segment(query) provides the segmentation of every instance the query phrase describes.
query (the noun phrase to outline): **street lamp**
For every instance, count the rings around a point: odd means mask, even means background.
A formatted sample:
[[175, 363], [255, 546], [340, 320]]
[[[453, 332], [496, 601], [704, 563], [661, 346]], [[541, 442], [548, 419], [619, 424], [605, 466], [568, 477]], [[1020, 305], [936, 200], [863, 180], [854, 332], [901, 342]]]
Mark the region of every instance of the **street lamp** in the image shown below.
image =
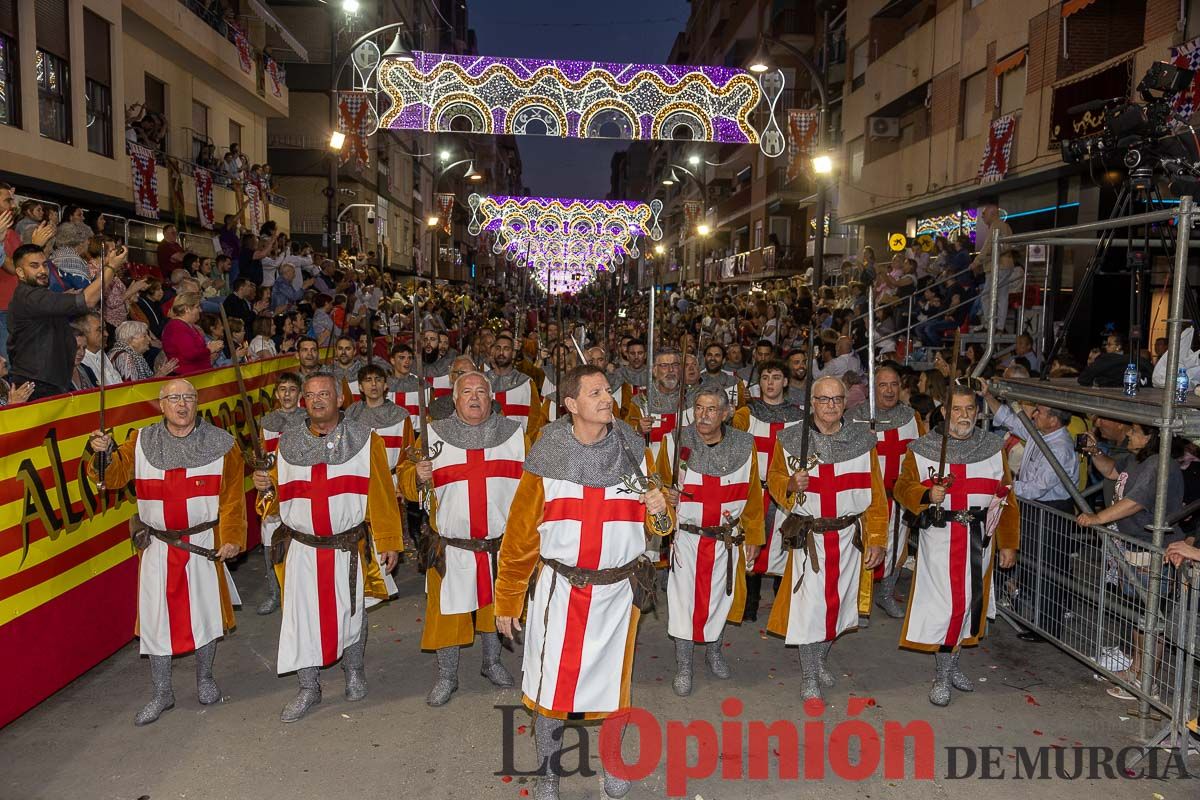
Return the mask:
[[[436, 173], [433, 190], [436, 195], [441, 180], [449, 171], [463, 164], [467, 164], [468, 168], [463, 177], [467, 180], [478, 183], [483, 180], [483, 175], [475, 170], [473, 164], [473, 158], [464, 158], [445, 165]], [[432, 229], [434, 245], [433, 270], [433, 279], [438, 277], [438, 235], [437, 225], [441, 220], [435, 216], [430, 216], [426, 222]], [[451, 153], [447, 150], [441, 150], [438, 155], [440, 160], [445, 161], [452, 157]], [[450, 224], [451, 218], [447, 217], [446, 223]]]
[[833, 159], [827, 154], [816, 155], [812, 160], [812, 167], [815, 174], [822, 175], [830, 175], [833, 171]]
[[340, 152], [345, 142], [345, 134], [340, 131], [333, 131], [330, 136], [329, 143], [329, 148], [335, 152]]
[[711, 228], [708, 224], [702, 223], [697, 226], [697, 233], [703, 237], [707, 237], [711, 232]]
[[666, 247], [661, 244], [655, 244], [654, 247], [654, 251], [657, 255], [662, 256], [666, 251]]

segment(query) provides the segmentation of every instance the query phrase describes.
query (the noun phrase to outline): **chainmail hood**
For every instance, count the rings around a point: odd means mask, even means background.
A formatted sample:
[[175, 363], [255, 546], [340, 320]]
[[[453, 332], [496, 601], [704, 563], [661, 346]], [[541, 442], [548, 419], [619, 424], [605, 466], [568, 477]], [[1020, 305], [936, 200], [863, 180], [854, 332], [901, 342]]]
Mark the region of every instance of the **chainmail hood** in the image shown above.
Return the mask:
[[[1003, 448], [1004, 438], [1000, 435], [974, 428], [970, 438], [962, 440], [950, 436], [947, 441], [947, 463], [965, 464], [976, 463], [990, 458]], [[938, 430], [930, 432], [910, 442], [910, 450], [932, 461], [939, 461], [942, 439], [940, 425]]]
[[419, 388], [420, 382], [415, 374], [410, 373], [403, 376], [390, 376], [388, 380], [388, 390], [392, 392], [414, 392]]
[[595, 444], [584, 445], [575, 438], [571, 418], [568, 414], [541, 428], [541, 436], [531, 449], [525, 463], [526, 471], [547, 478], [564, 480], [586, 486], [600, 488], [620, 485], [624, 477], [631, 474], [644, 474], [644, 439], [627, 424], [619, 420], [613, 420], [607, 436]]
[[470, 425], [459, 418], [457, 414], [433, 422], [430, 426], [439, 438], [458, 448], [466, 450], [486, 449], [496, 447], [508, 440], [521, 427], [518, 421], [493, 413], [478, 425]]
[[491, 370], [485, 373], [493, 392], [503, 392], [511, 390], [528, 382], [531, 380], [528, 375], [514, 368], [509, 372], [503, 375]]
[[[649, 409], [649, 413], [654, 415], [673, 414], [678, 412], [679, 406], [679, 394], [678, 389], [670, 392], [661, 391], [657, 386], [651, 391], [644, 392], [632, 398], [632, 402], [636, 404], [643, 415], [647, 414], [647, 406], [651, 395], [653, 399], [653, 405]], [[685, 409], [691, 406], [685, 398]]]
[[804, 410], [786, 401], [776, 405], [771, 405], [758, 398], [752, 398], [746, 403], [751, 415], [762, 422], [795, 422], [804, 418]]
[[453, 361], [456, 356], [452, 353], [448, 351], [446, 355], [440, 358], [435, 361], [423, 364], [425, 377], [439, 377], [448, 375]]
[[259, 423], [259, 428], [274, 432], [281, 432], [291, 426], [303, 422], [307, 416], [304, 409], [298, 406], [290, 411], [285, 411], [281, 409], [275, 409], [264, 416]]
[[723, 426], [722, 441], [710, 447], [703, 441], [693, 425], [689, 425], [682, 430], [680, 444], [680, 461], [686, 461], [688, 469], [704, 475], [725, 476], [738, 470], [752, 457], [756, 455], [754, 437], [747, 433], [727, 425]]
[[324, 437], [312, 433], [307, 416], [303, 424], [287, 429], [280, 438], [278, 452], [288, 463], [298, 466], [310, 466], [323, 463], [335, 465], [347, 462], [369, 443], [372, 429], [361, 421], [352, 420], [343, 415], [334, 431]]
[[357, 381], [358, 372], [366, 364], [361, 358], [356, 358], [348, 365], [344, 366], [335, 361], [331, 367], [331, 372], [339, 381], [344, 380], [348, 382], [352, 382]]
[[[823, 434], [814, 427], [810, 431], [810, 454], [816, 454], [822, 463], [837, 463], [855, 458], [871, 450], [876, 446], [877, 440], [875, 435], [866, 424], [846, 420], [840, 430], [832, 435]], [[779, 433], [777, 440], [787, 451], [789, 455], [800, 456], [803, 425], [797, 425], [785, 429]]]
[[[876, 431], [881, 432], [898, 428], [913, 420], [914, 414], [912, 408], [902, 403], [900, 403], [890, 409], [876, 408]], [[870, 418], [869, 404], [864, 403], [851, 410], [850, 415], [854, 422], [869, 422]]]
[[388, 400], [384, 400], [380, 406], [374, 407], [367, 406], [365, 401], [357, 401], [346, 410], [345, 415], [346, 419], [361, 422], [373, 429], [387, 428], [403, 422], [409, 415], [407, 410]]
[[195, 426], [189, 434], [181, 437], [173, 435], [168, 431], [164, 422], [160, 421], [141, 429], [138, 435], [138, 442], [145, 457], [152, 466], [160, 470], [201, 467], [222, 458], [236, 444], [232, 435], [204, 420], [198, 418]]
[[636, 387], [644, 387], [648, 384], [649, 370], [645, 365], [638, 371], [626, 365], [622, 365], [612, 372], [609, 376], [610, 385], [615, 390], [623, 384], [627, 383]]
[[727, 388], [738, 385], [739, 380], [736, 376], [719, 370], [715, 375], [706, 370], [701, 373], [700, 382], [702, 386], [711, 384], [723, 388]]

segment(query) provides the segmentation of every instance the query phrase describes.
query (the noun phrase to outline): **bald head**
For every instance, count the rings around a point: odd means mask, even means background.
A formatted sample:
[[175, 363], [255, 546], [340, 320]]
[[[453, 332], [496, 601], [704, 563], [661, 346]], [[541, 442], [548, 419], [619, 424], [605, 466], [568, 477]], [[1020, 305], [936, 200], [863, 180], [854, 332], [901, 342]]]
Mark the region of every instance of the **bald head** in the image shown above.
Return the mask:
[[161, 400], [172, 394], [191, 394], [193, 395], [197, 393], [195, 388], [187, 379], [174, 379], [161, 386], [159, 393], [159, 399]]

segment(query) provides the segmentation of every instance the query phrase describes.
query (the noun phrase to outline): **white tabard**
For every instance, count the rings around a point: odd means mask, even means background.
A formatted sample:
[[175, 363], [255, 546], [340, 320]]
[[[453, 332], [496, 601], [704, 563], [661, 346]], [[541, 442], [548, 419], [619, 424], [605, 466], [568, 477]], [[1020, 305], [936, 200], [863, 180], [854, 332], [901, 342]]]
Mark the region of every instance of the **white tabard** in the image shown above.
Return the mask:
[[519, 422], [523, 433], [527, 431], [531, 412], [532, 392], [532, 380], [526, 380], [506, 391], [498, 391], [494, 393], [494, 399], [500, 406], [504, 416]]
[[910, 443], [920, 435], [915, 417], [903, 425], [886, 431], [876, 431], [877, 441], [876, 452], [888, 499], [889, 512], [887, 552], [884, 560], [874, 571], [874, 578], [882, 579], [903, 566], [908, 554], [908, 544], [909, 526], [903, 523], [903, 509], [892, 499], [892, 492], [900, 471], [901, 464]]
[[783, 513], [777, 508], [766, 487], [766, 478], [775, 448], [776, 438], [781, 431], [802, 421], [798, 420], [787, 422], [766, 422], [757, 418], [751, 413], [748, 419], [748, 432], [755, 438], [755, 445], [758, 456], [758, 474], [763, 482], [764, 525], [767, 542], [760, 552], [753, 565], [751, 571], [758, 574], [781, 575], [786, 567], [788, 554], [782, 547], [778, 531], [785, 517]]

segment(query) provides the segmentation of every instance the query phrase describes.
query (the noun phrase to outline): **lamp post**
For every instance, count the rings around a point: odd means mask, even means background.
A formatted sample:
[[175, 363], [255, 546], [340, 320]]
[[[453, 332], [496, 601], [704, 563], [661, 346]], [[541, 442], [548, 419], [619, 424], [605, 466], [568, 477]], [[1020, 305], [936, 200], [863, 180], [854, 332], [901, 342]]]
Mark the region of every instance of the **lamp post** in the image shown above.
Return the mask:
[[[468, 164], [468, 168], [463, 177], [472, 182], [481, 182], [484, 176], [474, 169], [473, 158], [463, 158], [439, 168], [434, 180], [433, 190], [435, 197], [435, 201], [442, 178], [452, 169], [463, 164]], [[433, 280], [438, 279], [438, 258], [439, 252], [437, 248], [438, 230], [434, 227]], [[438, 153], [439, 160], [446, 161], [452, 157], [449, 151], [443, 150]], [[427, 221], [431, 227], [436, 226], [442, 221], [437, 217], [431, 215]], [[445, 224], [452, 224], [452, 210], [448, 215]]]
[[[690, 169], [681, 165], [671, 165], [671, 172], [662, 182], [664, 186], [673, 186], [677, 181], [678, 172], [681, 172], [691, 178], [701, 190], [701, 206], [706, 221], [708, 216], [707, 206], [708, 194], [708, 169], [703, 169], [703, 179], [697, 177], [695, 173]], [[706, 223], [701, 223], [697, 228], [696, 232], [701, 236], [701, 244], [698, 280], [702, 282], [704, 278], [704, 269], [707, 247], [707, 238], [711, 230]], [[708, 162], [699, 155], [695, 153], [688, 157], [688, 161], [693, 167], [708, 166], [718, 166], [720, 162]]]

